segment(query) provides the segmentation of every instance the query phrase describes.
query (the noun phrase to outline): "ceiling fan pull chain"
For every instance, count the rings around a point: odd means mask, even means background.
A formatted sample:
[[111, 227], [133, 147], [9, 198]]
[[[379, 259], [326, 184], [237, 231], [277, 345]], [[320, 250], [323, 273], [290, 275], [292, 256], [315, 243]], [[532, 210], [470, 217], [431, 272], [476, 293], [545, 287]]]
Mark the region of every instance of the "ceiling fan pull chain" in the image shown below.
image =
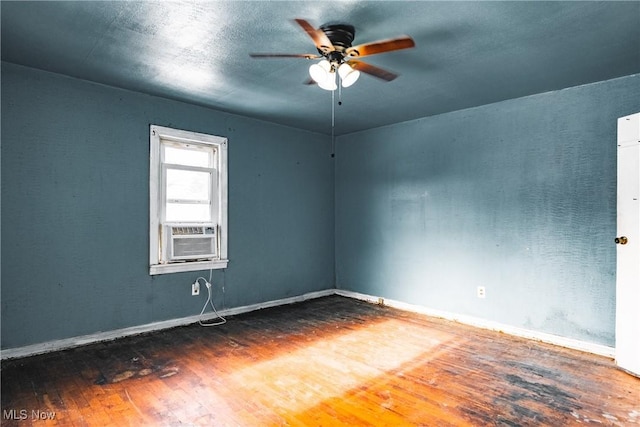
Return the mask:
[[335, 91], [331, 91], [332, 96], [332, 100], [331, 105], [332, 103], [331, 120], [331, 136], [332, 152], [331, 157], [334, 158], [335, 156], [335, 134], [334, 130], [335, 126]]
[[332, 121], [331, 119], [332, 134], [333, 136], [333, 133], [335, 125], [335, 91], [332, 91]]

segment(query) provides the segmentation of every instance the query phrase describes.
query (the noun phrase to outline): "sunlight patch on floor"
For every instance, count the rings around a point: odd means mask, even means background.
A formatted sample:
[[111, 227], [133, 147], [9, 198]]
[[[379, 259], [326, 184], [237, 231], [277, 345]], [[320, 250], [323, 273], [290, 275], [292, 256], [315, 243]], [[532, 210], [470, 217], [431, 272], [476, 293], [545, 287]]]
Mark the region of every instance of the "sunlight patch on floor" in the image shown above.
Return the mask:
[[438, 331], [425, 335], [423, 326], [415, 326], [399, 320], [390, 320], [354, 329], [348, 329], [328, 339], [321, 339], [301, 349], [288, 353], [267, 361], [249, 365], [230, 375], [233, 382], [245, 392], [247, 399], [257, 400], [280, 413], [297, 413], [316, 405], [321, 401], [341, 396], [350, 390], [357, 389], [371, 383], [377, 378], [397, 369], [417, 358], [425, 363], [425, 357], [433, 357], [437, 352], [437, 347], [450, 339], [449, 334]]

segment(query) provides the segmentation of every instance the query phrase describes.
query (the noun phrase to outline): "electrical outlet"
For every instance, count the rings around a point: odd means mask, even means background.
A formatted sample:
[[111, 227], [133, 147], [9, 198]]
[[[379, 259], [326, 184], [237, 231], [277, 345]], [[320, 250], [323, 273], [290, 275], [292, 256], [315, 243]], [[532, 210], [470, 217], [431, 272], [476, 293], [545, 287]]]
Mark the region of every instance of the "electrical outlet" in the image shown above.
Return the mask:
[[192, 284], [192, 290], [191, 288], [192, 294], [192, 296], [196, 296], [199, 295], [200, 291], [200, 285], [197, 281]]
[[484, 298], [486, 297], [486, 293], [485, 288], [484, 286], [478, 286], [477, 289], [477, 297], [480, 298]]

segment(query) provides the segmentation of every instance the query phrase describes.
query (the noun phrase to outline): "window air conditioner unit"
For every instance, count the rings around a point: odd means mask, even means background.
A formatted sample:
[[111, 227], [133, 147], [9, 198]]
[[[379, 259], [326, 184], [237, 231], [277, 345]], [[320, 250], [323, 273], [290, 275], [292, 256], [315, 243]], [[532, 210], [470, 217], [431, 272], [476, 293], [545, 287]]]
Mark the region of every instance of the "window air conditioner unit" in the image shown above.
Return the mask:
[[164, 245], [165, 255], [164, 259], [170, 262], [175, 261], [179, 261], [203, 259], [211, 259], [217, 257], [217, 227], [213, 224], [164, 224]]

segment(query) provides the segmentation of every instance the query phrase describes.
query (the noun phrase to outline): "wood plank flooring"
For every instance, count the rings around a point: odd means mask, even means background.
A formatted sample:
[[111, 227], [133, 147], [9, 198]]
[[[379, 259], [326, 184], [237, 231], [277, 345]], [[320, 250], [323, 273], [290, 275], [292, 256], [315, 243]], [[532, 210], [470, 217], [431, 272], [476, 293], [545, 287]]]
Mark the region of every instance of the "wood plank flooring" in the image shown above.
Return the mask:
[[2, 362], [2, 425], [119, 426], [280, 426], [336, 426], [343, 425], [404, 426], [490, 426], [640, 425], [640, 379], [618, 370], [609, 359], [454, 323], [336, 296], [332, 296], [298, 304], [262, 310], [229, 318], [226, 325], [206, 328], [193, 325], [31, 357]]

